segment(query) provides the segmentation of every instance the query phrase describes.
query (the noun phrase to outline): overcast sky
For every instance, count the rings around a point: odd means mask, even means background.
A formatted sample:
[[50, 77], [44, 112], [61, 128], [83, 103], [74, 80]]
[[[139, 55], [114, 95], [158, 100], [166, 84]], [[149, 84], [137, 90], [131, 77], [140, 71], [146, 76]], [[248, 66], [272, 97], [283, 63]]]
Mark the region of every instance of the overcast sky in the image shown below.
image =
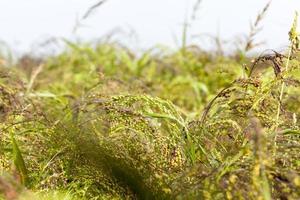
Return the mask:
[[[158, 44], [173, 46], [179, 45], [182, 31], [182, 26], [185, 16], [191, 16], [193, 6], [196, 0], [111, 0], [100, 7], [86, 20], [80, 20], [89, 7], [94, 4], [98, 0], [0, 0], [0, 40], [5, 41], [13, 49], [19, 51], [29, 51], [33, 45], [41, 42], [51, 37], [75, 39], [73, 38], [82, 38], [86, 40], [90, 40], [94, 38], [98, 38], [111, 32], [116, 32], [115, 38], [133, 47], [139, 47], [146, 48]], [[249, 24], [251, 20], [254, 21], [257, 14], [269, 0], [203, 0], [197, 14], [197, 19], [193, 21], [191, 29], [189, 33], [191, 41], [208, 47], [211, 42], [203, 35], [209, 34], [214, 35], [218, 34], [224, 39], [233, 41], [236, 36], [240, 36], [249, 32]], [[300, 0], [273, 0], [272, 4], [263, 22], [263, 29], [258, 36], [258, 41], [267, 41], [265, 48], [283, 49], [287, 44], [287, 33], [292, 22], [295, 9], [300, 11]], [[83, 24], [75, 33], [73, 30], [78, 21]]]

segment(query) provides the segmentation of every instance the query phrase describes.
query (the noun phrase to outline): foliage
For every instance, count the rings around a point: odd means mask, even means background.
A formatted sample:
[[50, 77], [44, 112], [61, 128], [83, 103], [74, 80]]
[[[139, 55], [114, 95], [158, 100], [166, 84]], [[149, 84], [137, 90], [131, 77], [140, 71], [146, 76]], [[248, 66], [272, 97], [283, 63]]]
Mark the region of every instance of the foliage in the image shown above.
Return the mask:
[[275, 52], [258, 57], [251, 65], [251, 58], [235, 59], [236, 56], [224, 56], [203, 51], [195, 46], [185, 47], [184, 51], [166, 52], [153, 49], [138, 56], [126, 48], [114, 43], [101, 43], [93, 47], [87, 44], [76, 44], [65, 40], [68, 48], [59, 55], [25, 65], [20, 62], [13, 66], [0, 66], [0, 73], [0, 147], [1, 167], [0, 190], [3, 198], [12, 199], [189, 199], [300, 199], [300, 137], [299, 106], [300, 66], [298, 33], [294, 24], [290, 34], [291, 46], [288, 54]]

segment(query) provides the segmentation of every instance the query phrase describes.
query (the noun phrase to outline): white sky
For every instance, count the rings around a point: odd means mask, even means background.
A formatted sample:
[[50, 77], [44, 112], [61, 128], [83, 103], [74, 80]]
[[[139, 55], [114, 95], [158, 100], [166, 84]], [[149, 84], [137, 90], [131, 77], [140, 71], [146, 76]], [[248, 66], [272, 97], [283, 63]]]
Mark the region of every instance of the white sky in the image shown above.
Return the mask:
[[[191, 15], [192, 7], [196, 0], [110, 0], [91, 15], [88, 19], [81, 22], [86, 26], [79, 28], [75, 34], [72, 31], [76, 23], [76, 19], [80, 18], [90, 6], [94, 4], [98, 0], [0, 0], [0, 40], [4, 41], [13, 49], [20, 52], [32, 50], [34, 44], [36, 44], [51, 37], [62, 37], [71, 39], [80, 38], [87, 40], [100, 37], [118, 28], [124, 30], [116, 35], [117, 39], [128, 44], [132, 47], [138, 47], [147, 48], [159, 43], [171, 46], [178, 45], [178, 41], [180, 41], [183, 21], [186, 14]], [[197, 15], [197, 19], [193, 23], [190, 32], [190, 36], [209, 34], [215, 35], [219, 32], [222, 38], [234, 41], [234, 37], [249, 32], [249, 26], [250, 20], [255, 20], [256, 15], [264, 6], [269, 0], [203, 0]], [[300, 0], [274, 0], [267, 15], [263, 22], [263, 29], [258, 36], [258, 41], [263, 40], [267, 42], [265, 48], [283, 49], [287, 44], [287, 34], [293, 19], [294, 11], [296, 10], [300, 11]], [[205, 37], [200, 37], [203, 39], [195, 39], [192, 41], [200, 44], [209, 45], [210, 41]], [[137, 38], [130, 36], [133, 29], [137, 36]]]

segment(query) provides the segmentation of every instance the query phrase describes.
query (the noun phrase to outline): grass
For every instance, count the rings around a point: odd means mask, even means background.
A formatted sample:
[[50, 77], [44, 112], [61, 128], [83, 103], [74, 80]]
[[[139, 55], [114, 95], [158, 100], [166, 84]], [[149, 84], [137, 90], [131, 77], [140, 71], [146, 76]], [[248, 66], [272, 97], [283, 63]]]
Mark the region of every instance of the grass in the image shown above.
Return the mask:
[[[17, 63], [3, 62], [0, 68], [0, 162], [0, 186], [1, 198], [10, 200], [15, 199], [300, 199], [300, 132], [299, 125], [300, 79], [299, 37], [295, 24], [290, 33], [291, 46], [288, 54], [275, 52], [260, 56], [251, 64], [252, 58], [245, 56], [252, 44], [256, 28], [252, 29], [244, 50], [236, 55], [225, 56], [215, 52], [206, 52], [194, 46], [187, 46], [172, 52], [150, 50], [139, 56], [117, 43], [100, 43], [96, 45], [78, 44], [66, 41], [66, 50], [58, 55], [39, 60], [26, 56]], [[259, 14], [260, 18], [264, 15], [268, 7]], [[0, 60], [10, 59], [3, 56]]]

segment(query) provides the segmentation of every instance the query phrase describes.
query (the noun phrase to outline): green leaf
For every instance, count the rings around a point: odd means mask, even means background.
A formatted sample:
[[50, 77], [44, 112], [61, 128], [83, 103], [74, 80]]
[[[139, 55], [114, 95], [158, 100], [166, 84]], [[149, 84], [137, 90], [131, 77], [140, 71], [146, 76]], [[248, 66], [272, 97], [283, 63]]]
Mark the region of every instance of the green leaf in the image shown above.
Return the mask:
[[12, 150], [13, 156], [13, 161], [15, 166], [21, 177], [21, 183], [25, 185], [29, 184], [28, 183], [28, 174], [26, 166], [20, 149], [16, 140], [13, 133], [11, 135]]

